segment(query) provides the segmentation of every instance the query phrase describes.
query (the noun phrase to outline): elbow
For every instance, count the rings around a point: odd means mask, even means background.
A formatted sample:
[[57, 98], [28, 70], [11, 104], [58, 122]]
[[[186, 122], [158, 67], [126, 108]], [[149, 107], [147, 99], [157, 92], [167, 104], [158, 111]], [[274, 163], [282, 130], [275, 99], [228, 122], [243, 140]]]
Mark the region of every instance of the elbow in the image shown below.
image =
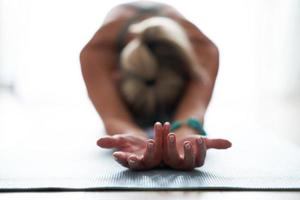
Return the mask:
[[81, 68], [81, 74], [86, 86], [88, 90], [88, 94], [90, 98], [90, 93], [88, 85], [89, 87], [91, 80], [91, 78], [93, 73], [90, 71], [92, 70], [88, 61], [89, 57], [89, 51], [85, 46], [81, 51], [79, 55], [79, 57]]
[[88, 50], [86, 46], [80, 51], [79, 58], [79, 59], [82, 69], [86, 64], [88, 52]]
[[92, 72], [90, 71], [92, 71], [91, 66], [91, 61], [90, 50], [86, 47], [84, 47], [81, 51], [79, 55], [79, 57], [81, 68], [81, 72], [83, 77], [86, 82], [88, 78], [90, 75], [91, 77]]
[[213, 68], [214, 66], [217, 70], [219, 66], [219, 50], [217, 46], [214, 43], [210, 42], [212, 43], [208, 44], [207, 49], [208, 53], [215, 62], [214, 61]]
[[210, 61], [210, 66], [212, 74], [212, 78], [215, 79], [218, 73], [219, 69], [219, 50], [217, 46], [212, 42], [210, 41], [211, 42], [207, 43], [206, 48], [207, 56], [211, 62]]
[[79, 59], [81, 68], [81, 73], [84, 80], [85, 82], [88, 80], [86, 80], [88, 72], [87, 71], [87, 52], [86, 48], [83, 48], [80, 53], [79, 55]]

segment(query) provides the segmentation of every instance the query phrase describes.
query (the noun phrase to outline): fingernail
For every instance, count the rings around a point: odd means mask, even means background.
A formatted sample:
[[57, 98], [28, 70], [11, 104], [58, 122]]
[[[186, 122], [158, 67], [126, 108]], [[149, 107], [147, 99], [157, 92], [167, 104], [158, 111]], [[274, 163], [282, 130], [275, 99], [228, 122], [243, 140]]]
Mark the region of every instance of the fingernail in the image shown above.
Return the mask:
[[160, 122], [156, 122], [155, 124], [156, 128], [157, 126], [161, 126], [161, 123]]
[[186, 143], [185, 146], [186, 149], [190, 149], [191, 148], [191, 144], [190, 143]]
[[117, 156], [115, 155], [113, 155], [114, 158], [117, 162], [119, 160]]
[[196, 141], [200, 144], [202, 144], [202, 142], [203, 142], [201, 138], [200, 138]]
[[169, 137], [169, 141], [172, 143], [174, 143], [175, 137], [174, 139], [174, 135], [170, 135]]
[[131, 159], [129, 159], [129, 162], [132, 164], [136, 163], [135, 162], [135, 160]]

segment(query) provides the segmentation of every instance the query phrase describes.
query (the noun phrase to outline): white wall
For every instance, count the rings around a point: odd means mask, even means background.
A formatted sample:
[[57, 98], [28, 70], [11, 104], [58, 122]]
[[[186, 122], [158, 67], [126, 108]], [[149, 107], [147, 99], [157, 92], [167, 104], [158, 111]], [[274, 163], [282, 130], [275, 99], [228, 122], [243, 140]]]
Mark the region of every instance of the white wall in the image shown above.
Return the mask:
[[[224, 90], [229, 95], [225, 97], [243, 98], [250, 97], [263, 93], [280, 94], [290, 94], [298, 91], [300, 68], [299, 53], [299, 16], [300, 10], [299, 1], [295, 0], [281, 1], [265, 1], [235, 0], [223, 1], [213, 0], [210, 1], [163, 1], [173, 5], [187, 17], [199, 26], [218, 46], [221, 52], [221, 68], [218, 83], [221, 87], [223, 92], [215, 93], [223, 96]], [[78, 55], [80, 50], [101, 24], [106, 12], [113, 6], [124, 1], [109, 1], [109, 3], [93, 0], [83, 1], [59, 0], [49, 1], [27, 0], [0, 0], [0, 60], [1, 78], [9, 81], [13, 79], [16, 83], [19, 92], [23, 97], [43, 100], [47, 99], [58, 100], [72, 98], [82, 94], [78, 91], [83, 89], [79, 70]], [[239, 96], [235, 96], [238, 91]]]
[[[265, 115], [266, 103], [288, 99], [300, 102], [297, 98], [300, 94], [300, 62], [299, 58], [300, 46], [300, 2], [296, 0], [216, 0], [186, 1], [179, 0], [169, 1], [165, 0], [161, 2], [171, 3], [189, 19], [199, 26], [202, 31], [217, 44], [220, 50], [220, 70], [211, 107], [208, 113], [208, 118], [214, 118], [206, 124], [212, 130], [230, 130], [241, 124], [242, 128], [253, 128], [253, 123], [258, 120], [273, 119], [263, 122], [269, 126], [282, 122], [281, 115], [274, 111], [273, 107], [268, 107], [269, 117]], [[46, 1], [32, 0], [0, 0], [0, 81], [14, 81], [19, 99], [25, 102], [58, 104], [69, 103], [76, 105], [87, 102], [86, 92], [81, 76], [79, 62], [79, 53], [81, 49], [100, 26], [105, 15], [111, 7], [125, 1], [71, 0], [51, 0]], [[282, 108], [288, 107], [290, 103], [282, 103]], [[233, 119], [234, 123], [229, 123], [228, 119]], [[239, 112], [230, 112], [234, 110]]]

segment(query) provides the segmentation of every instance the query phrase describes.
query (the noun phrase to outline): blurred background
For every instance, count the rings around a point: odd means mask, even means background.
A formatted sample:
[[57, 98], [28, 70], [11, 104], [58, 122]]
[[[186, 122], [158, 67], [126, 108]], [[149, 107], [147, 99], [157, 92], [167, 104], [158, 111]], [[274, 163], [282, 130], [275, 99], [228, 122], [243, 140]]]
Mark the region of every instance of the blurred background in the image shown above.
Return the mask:
[[[31, 0], [0, 0], [0, 138], [1, 144], [0, 149], [10, 147], [11, 151], [17, 148], [48, 148], [60, 145], [62, 149], [74, 146], [79, 148], [88, 143], [93, 147], [97, 138], [101, 135], [102, 123], [88, 99], [84, 83], [81, 74], [79, 60], [79, 52], [101, 25], [107, 12], [116, 5], [128, 1], [66, 0], [62, 1], [56, 0], [47, 1]], [[211, 135], [216, 136], [233, 138], [237, 136], [250, 141], [263, 136], [270, 138], [276, 137], [294, 142], [300, 146], [300, 131], [298, 127], [300, 120], [300, 36], [300, 1], [296, 0], [214, 0], [184, 1], [176, 0], [162, 2], [172, 5], [188, 19], [197, 25], [218, 47], [220, 51], [220, 68], [213, 97], [206, 116], [206, 129]]]

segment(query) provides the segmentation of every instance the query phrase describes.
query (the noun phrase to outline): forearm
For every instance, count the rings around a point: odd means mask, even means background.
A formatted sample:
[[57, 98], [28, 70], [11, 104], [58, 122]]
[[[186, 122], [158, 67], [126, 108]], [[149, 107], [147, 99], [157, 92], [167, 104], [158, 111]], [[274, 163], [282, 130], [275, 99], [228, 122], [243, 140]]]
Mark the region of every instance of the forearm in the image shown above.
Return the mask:
[[105, 121], [104, 124], [106, 132], [109, 135], [121, 134], [125, 134], [129, 133], [135, 135], [143, 136], [144, 137], [148, 137], [146, 133], [138, 126], [135, 123], [126, 121], [121, 118], [109, 118], [105, 120], [102, 121]]
[[[198, 83], [197, 82], [194, 82], [190, 83], [182, 100], [178, 106], [178, 107], [174, 120], [179, 121], [185, 121], [189, 118], [194, 118], [199, 120], [202, 124], [204, 123], [204, 119], [205, 113], [211, 97], [211, 93], [207, 87], [206, 88], [202, 86]], [[185, 135], [195, 134], [199, 134], [196, 130], [183, 123], [179, 128], [175, 130], [176, 135], [180, 138], [181, 137], [185, 137]]]
[[193, 40], [193, 45], [199, 64], [204, 67], [205, 80], [197, 80], [193, 79], [189, 82], [184, 96], [178, 106], [177, 111], [175, 116], [175, 120], [185, 120], [191, 117], [195, 118], [199, 120], [203, 123], [205, 113], [210, 101], [214, 87], [215, 82], [218, 71], [219, 61], [219, 53], [217, 47], [197, 29], [191, 27], [189, 33], [193, 33], [191, 40]]
[[95, 108], [99, 114], [104, 124], [107, 134], [111, 135], [131, 132], [137, 134], [142, 134], [141, 130], [134, 121], [130, 113], [124, 104], [117, 89], [116, 84], [116, 80], [113, 79], [113, 68], [109, 66], [114, 66], [113, 57], [110, 59], [108, 57], [113, 55], [106, 49], [101, 49], [96, 51], [86, 48], [81, 53], [81, 59], [82, 71], [83, 75], [87, 88], [88, 94]]
[[203, 123], [205, 113], [211, 97], [211, 93], [210, 88], [212, 86], [204, 86], [198, 81], [191, 81], [188, 85], [186, 91], [177, 108], [176, 115], [175, 113], [174, 120], [185, 120], [189, 118], [195, 118], [199, 120]]

